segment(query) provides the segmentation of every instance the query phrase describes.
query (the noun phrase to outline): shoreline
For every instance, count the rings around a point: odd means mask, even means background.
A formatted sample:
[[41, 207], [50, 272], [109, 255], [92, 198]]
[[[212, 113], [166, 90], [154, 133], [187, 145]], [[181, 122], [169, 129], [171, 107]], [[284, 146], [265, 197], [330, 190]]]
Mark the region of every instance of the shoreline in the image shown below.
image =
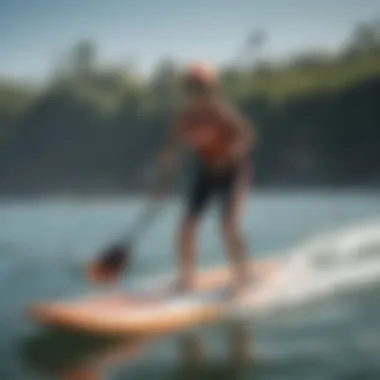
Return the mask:
[[[51, 201], [92, 202], [102, 201], [113, 202], [128, 200], [140, 202], [145, 201], [148, 197], [148, 193], [144, 194], [137, 194], [137, 192], [121, 192], [123, 191], [111, 192], [90, 192], [86, 194], [82, 192], [57, 192], [30, 194], [2, 194], [0, 191], [0, 202], [14, 201], [21, 202], [39, 201], [47, 202]], [[277, 187], [275, 188], [264, 188], [252, 189], [249, 195], [253, 197], [258, 196], [262, 197], [269, 196], [312, 196], [310, 195], [321, 196], [326, 195], [330, 196], [336, 194], [341, 196], [360, 195], [366, 195], [372, 197], [380, 197], [380, 187], [315, 187], [311, 188], [307, 187]], [[166, 198], [172, 201], [179, 201], [181, 197], [178, 193], [173, 193]]]

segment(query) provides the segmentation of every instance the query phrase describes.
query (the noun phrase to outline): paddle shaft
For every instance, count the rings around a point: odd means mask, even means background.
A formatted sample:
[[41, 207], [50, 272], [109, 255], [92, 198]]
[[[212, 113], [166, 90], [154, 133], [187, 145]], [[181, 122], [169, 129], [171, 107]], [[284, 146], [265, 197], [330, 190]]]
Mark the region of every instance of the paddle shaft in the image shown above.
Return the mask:
[[153, 218], [157, 213], [157, 204], [148, 204], [134, 225], [129, 234], [122, 239], [122, 237], [118, 243], [111, 246], [101, 253], [99, 258], [89, 266], [88, 271], [89, 277], [98, 281], [106, 281], [115, 279], [119, 276], [121, 272], [128, 264], [131, 258], [132, 252], [132, 246], [137, 239], [140, 238], [142, 233], [146, 231], [148, 225], [152, 222]]
[[127, 236], [124, 240], [129, 247], [131, 246], [133, 242], [140, 238], [141, 234], [145, 232], [147, 228], [152, 222], [162, 207], [165, 198], [164, 194], [167, 192], [162, 189], [165, 189], [166, 185], [168, 179], [164, 180], [162, 184], [160, 180], [154, 187], [153, 194], [155, 194], [150, 201], [145, 207], [145, 209], [140, 216], [136, 221]]
[[159, 180], [154, 189], [153, 194], [155, 195], [147, 205], [135, 222], [133, 224], [128, 234], [121, 238], [119, 242], [108, 248], [90, 268], [90, 276], [94, 278], [115, 278], [124, 267], [128, 266], [128, 263], [132, 255], [132, 247], [135, 243], [147, 229], [160, 209], [163, 203], [163, 195], [167, 192], [162, 190], [164, 190], [166, 181], [162, 184]]
[[133, 245], [133, 243], [137, 241], [146, 230], [153, 221], [161, 207], [161, 202], [153, 202], [152, 204], [148, 204], [145, 209], [135, 222], [127, 236], [123, 239], [125, 243], [129, 246]]

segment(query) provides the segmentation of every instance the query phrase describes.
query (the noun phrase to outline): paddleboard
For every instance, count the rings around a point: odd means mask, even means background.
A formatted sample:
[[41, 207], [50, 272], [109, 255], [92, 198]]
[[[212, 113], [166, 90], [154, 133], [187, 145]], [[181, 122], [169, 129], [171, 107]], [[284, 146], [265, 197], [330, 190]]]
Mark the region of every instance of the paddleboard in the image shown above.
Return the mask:
[[[129, 292], [57, 302], [48, 302], [32, 305], [27, 311], [29, 316], [35, 321], [43, 325], [81, 331], [93, 334], [120, 335], [157, 334], [179, 330], [195, 325], [216, 322], [229, 314], [233, 305], [227, 291], [231, 280], [230, 268], [224, 267], [203, 270], [197, 277], [194, 292], [183, 294], [175, 294], [168, 292], [168, 288], [156, 289], [143, 292]], [[305, 270], [301, 268], [294, 269], [276, 262], [252, 262], [249, 268], [250, 274], [254, 281], [240, 300], [242, 307], [259, 308], [267, 298], [281, 286], [281, 281], [290, 276], [296, 276], [305, 277]]]

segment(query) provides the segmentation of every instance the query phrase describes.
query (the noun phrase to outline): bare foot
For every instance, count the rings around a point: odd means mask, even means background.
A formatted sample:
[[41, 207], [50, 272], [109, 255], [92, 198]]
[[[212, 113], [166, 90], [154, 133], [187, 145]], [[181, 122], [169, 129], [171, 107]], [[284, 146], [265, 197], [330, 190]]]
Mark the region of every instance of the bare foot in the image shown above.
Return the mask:
[[231, 301], [244, 302], [245, 298], [250, 294], [254, 286], [254, 285], [258, 285], [258, 281], [256, 281], [251, 279], [245, 281], [239, 282], [235, 284], [227, 290], [227, 296]]

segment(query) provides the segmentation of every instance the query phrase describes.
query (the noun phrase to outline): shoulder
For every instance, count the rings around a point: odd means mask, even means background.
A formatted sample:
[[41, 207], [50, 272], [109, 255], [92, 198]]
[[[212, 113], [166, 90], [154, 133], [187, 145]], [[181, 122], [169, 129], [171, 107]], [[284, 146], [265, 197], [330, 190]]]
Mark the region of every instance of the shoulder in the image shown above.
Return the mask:
[[191, 110], [190, 106], [185, 105], [180, 108], [178, 108], [174, 114], [174, 120], [182, 121], [185, 120], [190, 117], [192, 113], [192, 108]]
[[174, 128], [176, 128], [183, 124], [186, 119], [187, 119], [188, 111], [186, 107], [182, 107], [180, 108], [179, 108], [173, 113], [172, 118], [172, 123], [171, 123]]
[[212, 103], [212, 107], [214, 110], [216, 112], [223, 116], [227, 116], [226, 117], [235, 115], [240, 113], [238, 107], [231, 102], [225, 99], [217, 99]]
[[220, 118], [224, 121], [229, 124], [238, 124], [247, 123], [247, 121], [245, 117], [241, 111], [237, 106], [230, 102], [223, 100], [219, 101], [215, 104], [215, 110], [218, 114]]

